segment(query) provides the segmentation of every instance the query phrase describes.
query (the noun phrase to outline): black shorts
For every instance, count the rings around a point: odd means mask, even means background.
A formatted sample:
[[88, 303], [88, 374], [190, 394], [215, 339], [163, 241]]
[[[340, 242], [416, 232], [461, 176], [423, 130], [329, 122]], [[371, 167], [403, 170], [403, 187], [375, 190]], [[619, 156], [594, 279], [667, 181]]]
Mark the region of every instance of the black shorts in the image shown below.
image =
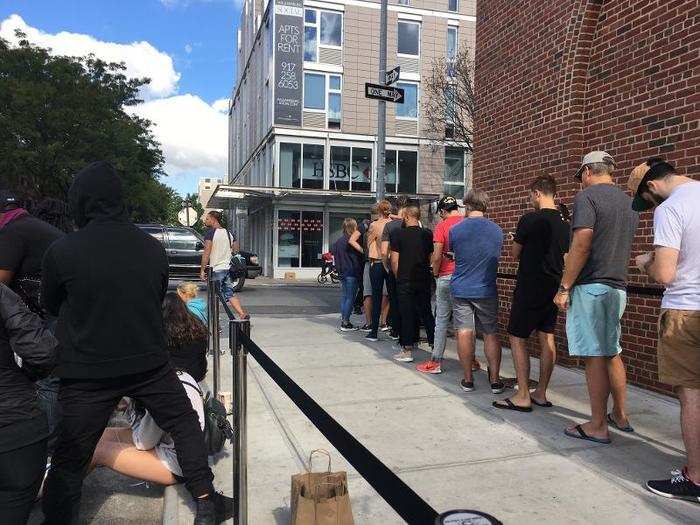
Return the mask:
[[507, 330], [509, 334], [523, 339], [528, 338], [534, 330], [546, 333], [554, 333], [556, 327], [558, 312], [557, 306], [552, 302], [539, 305], [533, 305], [523, 300], [514, 297], [511, 307], [510, 317]]

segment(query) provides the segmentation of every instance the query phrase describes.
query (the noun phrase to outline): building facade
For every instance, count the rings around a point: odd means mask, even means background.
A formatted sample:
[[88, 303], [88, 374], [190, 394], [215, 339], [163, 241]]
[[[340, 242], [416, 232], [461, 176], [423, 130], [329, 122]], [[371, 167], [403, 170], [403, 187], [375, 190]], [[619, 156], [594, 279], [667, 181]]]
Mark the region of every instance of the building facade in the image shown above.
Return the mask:
[[[200, 178], [198, 181], [198, 201], [204, 205], [208, 202], [218, 185], [223, 183], [223, 179], [217, 178]], [[205, 208], [205, 211], [207, 211], [211, 208]]]
[[[479, 112], [475, 134], [474, 185], [491, 193], [493, 217], [506, 231], [513, 231], [521, 214], [529, 210], [527, 185], [537, 174], [548, 173], [558, 178], [561, 201], [570, 205], [579, 187], [573, 177], [585, 152], [601, 149], [610, 153], [617, 162], [616, 182], [623, 187], [631, 169], [650, 156], [664, 156], [677, 166], [679, 173], [700, 178], [700, 95], [696, 92], [700, 81], [700, 41], [699, 6], [697, 0], [665, 1], [587, 0], [531, 0], [524, 2], [493, 0], [477, 4], [476, 84]], [[623, 320], [623, 356], [631, 382], [666, 393], [670, 389], [658, 381], [656, 358], [657, 327], [661, 290], [640, 275], [630, 260], [628, 304]], [[632, 256], [651, 250], [652, 213], [642, 213]], [[512, 278], [499, 279], [502, 330], [506, 325], [513, 285]], [[501, 273], [514, 275], [517, 264], [508, 257], [510, 242], [505, 243]], [[566, 349], [562, 315], [557, 336], [560, 350]]]
[[[376, 200], [377, 102], [364, 97], [364, 83], [378, 81], [380, 1], [368, 0], [247, 0], [244, 4], [238, 38], [238, 74], [230, 108], [228, 181], [218, 188], [208, 206], [229, 209], [244, 246], [259, 253], [265, 274], [279, 277], [291, 271], [300, 277], [312, 277], [319, 273], [320, 257], [340, 234], [341, 223], [346, 216], [367, 217], [372, 203]], [[387, 69], [400, 65], [401, 73], [397, 86], [405, 90], [404, 104], [387, 103], [386, 173], [388, 194], [409, 194], [427, 204], [446, 191], [461, 198], [469, 178], [470, 160], [461, 148], [428, 139], [421, 109], [423, 94], [422, 84], [438, 58], [451, 58], [460, 46], [474, 47], [476, 17], [474, 0], [389, 0]]]

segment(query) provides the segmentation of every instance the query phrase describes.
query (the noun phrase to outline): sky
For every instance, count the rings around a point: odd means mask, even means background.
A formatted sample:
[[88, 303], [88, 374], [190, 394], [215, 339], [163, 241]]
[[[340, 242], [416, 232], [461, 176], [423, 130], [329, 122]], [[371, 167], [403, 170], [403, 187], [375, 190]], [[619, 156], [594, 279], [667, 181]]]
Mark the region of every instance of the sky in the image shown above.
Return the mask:
[[196, 191], [199, 177], [224, 177], [227, 163], [227, 108], [235, 77], [235, 52], [241, 0], [1, 0], [0, 5], [0, 37], [13, 43], [15, 29], [20, 28], [32, 42], [43, 47], [50, 47], [55, 54], [77, 56], [92, 53], [105, 60], [125, 63], [129, 77], [150, 77], [152, 83], [141, 92], [143, 103], [129, 110], [153, 122], [152, 130], [165, 155], [165, 182], [182, 194]]

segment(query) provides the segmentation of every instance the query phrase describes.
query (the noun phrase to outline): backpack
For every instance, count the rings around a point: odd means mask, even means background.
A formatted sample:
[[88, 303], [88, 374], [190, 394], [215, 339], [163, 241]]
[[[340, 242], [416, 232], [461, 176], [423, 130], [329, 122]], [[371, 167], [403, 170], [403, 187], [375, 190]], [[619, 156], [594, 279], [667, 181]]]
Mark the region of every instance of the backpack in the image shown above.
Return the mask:
[[232, 442], [234, 432], [232, 427], [227, 418], [227, 413], [225, 408], [221, 402], [211, 396], [209, 391], [205, 397], [198, 386], [187, 381], [182, 381], [182, 383], [195, 389], [199, 394], [203, 401], [205, 429], [204, 430], [204, 437], [208, 455], [214, 455], [218, 453], [222, 450], [227, 439]]
[[[238, 280], [240, 278], [247, 275], [247, 264], [244, 258], [238, 253], [232, 255], [229, 265], [229, 276], [232, 281]], [[230, 242], [233, 243], [235, 239], [231, 233], [226, 230], [226, 232]]]

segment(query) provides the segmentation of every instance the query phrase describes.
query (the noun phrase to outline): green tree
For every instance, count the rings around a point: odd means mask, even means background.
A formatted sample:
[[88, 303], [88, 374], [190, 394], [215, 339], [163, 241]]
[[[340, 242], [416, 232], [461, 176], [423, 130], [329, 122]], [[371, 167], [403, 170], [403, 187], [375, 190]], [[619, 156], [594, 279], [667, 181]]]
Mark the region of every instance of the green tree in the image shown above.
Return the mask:
[[164, 158], [159, 145], [151, 134], [149, 121], [127, 113], [124, 109], [139, 104], [139, 89], [149, 83], [149, 79], [126, 79], [124, 64], [107, 63], [92, 56], [80, 58], [50, 55], [49, 50], [30, 44], [22, 33], [18, 32], [19, 44], [15, 47], [0, 39], [0, 173], [4, 184], [34, 200], [50, 197], [65, 200], [74, 174], [89, 163], [99, 160], [107, 160], [115, 166], [123, 180], [131, 220], [138, 222], [174, 222], [173, 201], [181, 199], [176, 192], [161, 182]]

